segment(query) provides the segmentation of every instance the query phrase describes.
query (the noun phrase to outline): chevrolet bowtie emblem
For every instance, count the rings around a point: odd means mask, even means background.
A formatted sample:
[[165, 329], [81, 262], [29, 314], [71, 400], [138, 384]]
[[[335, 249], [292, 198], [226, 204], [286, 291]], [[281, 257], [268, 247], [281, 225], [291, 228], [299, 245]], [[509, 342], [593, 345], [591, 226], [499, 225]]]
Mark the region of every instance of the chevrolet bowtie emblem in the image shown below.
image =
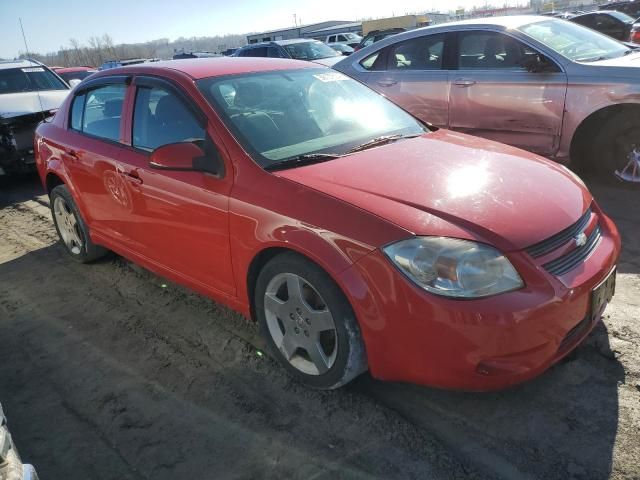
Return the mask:
[[576, 247], [583, 247], [587, 242], [587, 235], [583, 232], [573, 238], [575, 239], [574, 240]]

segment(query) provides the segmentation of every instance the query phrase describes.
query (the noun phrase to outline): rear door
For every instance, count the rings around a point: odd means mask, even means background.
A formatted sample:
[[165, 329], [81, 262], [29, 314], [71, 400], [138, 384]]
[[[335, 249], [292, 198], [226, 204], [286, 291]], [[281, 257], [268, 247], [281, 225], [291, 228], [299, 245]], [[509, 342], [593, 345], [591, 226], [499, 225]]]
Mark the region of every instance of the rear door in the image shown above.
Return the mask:
[[123, 221], [130, 206], [130, 199], [127, 195], [124, 182], [117, 169], [117, 161], [126, 147], [122, 144], [123, 132], [122, 112], [127, 90], [126, 77], [122, 76], [101, 78], [98, 82], [91, 82], [85, 87], [75, 91], [70, 112], [68, 127], [67, 144], [63, 146], [64, 161], [77, 191], [91, 230], [119, 241], [125, 240], [125, 231]]
[[230, 168], [220, 176], [194, 171], [169, 171], [150, 168], [149, 161], [151, 153], [160, 146], [180, 142], [194, 142], [203, 148], [206, 154], [225, 157], [224, 149], [215, 143], [215, 133], [210, 129], [206, 117], [179, 86], [157, 78], [139, 76], [134, 79], [135, 94], [130, 134], [131, 147], [119, 158], [119, 169], [125, 173], [133, 207], [128, 218], [127, 232], [136, 242], [135, 252], [149, 260], [207, 288], [213, 288], [224, 293], [235, 294], [235, 286], [232, 275], [228, 225], [228, 198], [232, 183]]
[[390, 45], [380, 52], [362, 62], [363, 69], [369, 67], [369, 73], [366, 78], [367, 85], [384, 95], [420, 119], [441, 127], [446, 127], [448, 123], [449, 107], [449, 96], [448, 71], [444, 69], [446, 50], [445, 42], [446, 34], [432, 34], [417, 37]]
[[450, 98], [450, 128], [516, 146], [544, 155], [553, 155], [558, 148], [562, 124], [567, 86], [567, 77], [558, 65], [554, 73], [531, 73], [524, 67], [526, 60], [541, 53], [513, 37], [502, 32], [471, 30], [458, 33], [455, 59], [457, 71], [452, 71]]

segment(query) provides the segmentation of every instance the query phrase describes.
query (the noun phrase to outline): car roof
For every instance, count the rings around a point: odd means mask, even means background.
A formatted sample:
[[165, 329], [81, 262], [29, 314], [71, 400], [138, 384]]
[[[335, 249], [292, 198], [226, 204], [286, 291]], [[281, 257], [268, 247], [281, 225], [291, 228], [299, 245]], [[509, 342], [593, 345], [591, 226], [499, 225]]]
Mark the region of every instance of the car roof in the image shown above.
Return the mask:
[[43, 65], [39, 63], [31, 60], [22, 59], [20, 60], [6, 60], [0, 61], [0, 70], [14, 68], [38, 67]]
[[111, 75], [119, 75], [131, 73], [143, 74], [147, 72], [151, 74], [156, 73], [160, 70], [171, 70], [181, 72], [196, 80], [204, 78], [247, 73], [262, 72], [308, 68], [322, 68], [322, 66], [314, 63], [289, 59], [258, 57], [217, 57], [213, 58], [201, 58], [173, 60], [133, 65], [106, 70], [103, 74], [98, 74], [95, 78]]

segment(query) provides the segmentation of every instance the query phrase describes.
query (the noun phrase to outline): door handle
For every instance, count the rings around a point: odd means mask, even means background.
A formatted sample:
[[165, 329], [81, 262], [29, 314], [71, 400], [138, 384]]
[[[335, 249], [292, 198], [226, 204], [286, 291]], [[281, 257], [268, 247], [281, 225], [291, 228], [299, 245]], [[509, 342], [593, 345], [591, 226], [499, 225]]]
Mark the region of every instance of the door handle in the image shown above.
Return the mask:
[[143, 183], [143, 182], [138, 173], [136, 169], [128, 172], [121, 172], [121, 174], [125, 179], [134, 184], [139, 185]]
[[392, 79], [382, 79], [384, 80], [380, 80], [376, 83], [380, 86], [386, 87], [395, 85], [396, 83], [397, 85], [397, 81]]
[[71, 161], [77, 161], [78, 159], [77, 153], [74, 150], [70, 149], [64, 149], [64, 154], [69, 157]]
[[455, 79], [453, 82], [454, 85], [461, 87], [469, 87], [476, 84], [477, 83], [475, 80], [463, 78], [458, 78], [460, 79]]

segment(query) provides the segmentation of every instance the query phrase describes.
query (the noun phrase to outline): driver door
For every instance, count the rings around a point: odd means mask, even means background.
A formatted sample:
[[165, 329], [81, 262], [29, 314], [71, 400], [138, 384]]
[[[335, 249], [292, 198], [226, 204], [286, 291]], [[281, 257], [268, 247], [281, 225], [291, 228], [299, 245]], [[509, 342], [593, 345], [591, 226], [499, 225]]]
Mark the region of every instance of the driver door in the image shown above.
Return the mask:
[[215, 135], [208, 125], [206, 117], [180, 88], [157, 78], [136, 77], [134, 83], [136, 91], [131, 124], [131, 147], [119, 157], [119, 168], [126, 179], [132, 202], [128, 223], [129, 236], [135, 241], [135, 253], [160, 266], [201, 286], [233, 295], [235, 291], [231, 265], [228, 223], [229, 194], [232, 184], [232, 174], [218, 176], [198, 171], [175, 171], [152, 169], [149, 164], [151, 153], [160, 146], [181, 142], [194, 142], [203, 147], [206, 154], [216, 149], [220, 157], [224, 158], [224, 149], [214, 143]]
[[524, 68], [525, 62], [540, 53], [515, 38], [501, 32], [473, 30], [459, 32], [455, 57], [457, 70], [452, 72], [450, 87], [450, 128], [522, 148], [542, 155], [553, 156], [559, 146], [567, 86], [567, 76], [558, 66], [557, 71], [546, 73], [533, 73]]

